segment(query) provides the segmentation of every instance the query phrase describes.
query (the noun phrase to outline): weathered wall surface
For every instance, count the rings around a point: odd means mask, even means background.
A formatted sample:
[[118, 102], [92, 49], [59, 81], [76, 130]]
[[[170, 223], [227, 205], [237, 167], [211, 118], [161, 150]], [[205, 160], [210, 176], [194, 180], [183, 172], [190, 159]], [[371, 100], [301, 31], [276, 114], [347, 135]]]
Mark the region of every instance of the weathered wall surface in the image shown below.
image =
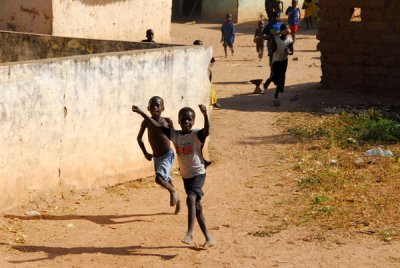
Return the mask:
[[260, 14], [264, 15], [265, 17], [265, 0], [238, 0], [239, 3], [238, 8], [238, 22], [250, 21], [260, 19]]
[[[322, 86], [337, 86], [344, 85], [350, 87], [356, 87], [375, 90], [380, 89], [385, 89], [398, 92], [398, 87], [394, 86], [400, 83], [398, 62], [400, 61], [400, 52], [397, 48], [400, 44], [400, 18], [397, 11], [400, 7], [400, 0], [383, 1], [367, 0], [360, 1], [354, 0], [340, 0], [334, 1], [320, 0], [321, 10], [321, 19], [318, 36], [320, 42], [318, 46], [322, 56]], [[353, 7], [361, 8], [361, 21], [350, 21]]]
[[226, 15], [227, 14], [232, 14], [234, 22], [235, 21], [237, 21], [238, 15], [238, 0], [221, 0], [217, 1], [213, 0], [203, 0], [202, 5], [202, 18], [203, 18], [207, 20], [217, 22], [221, 22], [221, 24], [225, 21]]
[[[155, 94], [164, 97], [166, 107], [165, 116], [170, 116], [176, 123], [178, 110], [184, 106], [197, 107], [198, 103], [209, 104], [209, 81], [207, 75], [207, 68], [211, 55], [210, 49], [195, 46], [111, 53], [106, 55], [76, 56], [70, 58], [0, 64], [0, 120], [0, 208], [5, 208], [28, 198], [31, 193], [52, 189], [87, 188], [113, 184], [152, 174], [152, 163], [145, 160], [136, 141], [136, 137], [142, 118], [131, 112], [131, 105], [136, 104], [145, 109], [149, 98]], [[202, 117], [197, 116], [197, 126], [202, 127]]]
[[[254, 21], [260, 19], [260, 13], [266, 17], [265, 6], [265, 0], [223, 0], [219, 1], [209, 0], [202, 0], [202, 18], [211, 21], [224, 22], [226, 14], [231, 13], [233, 16], [233, 20], [238, 23], [249, 21]], [[292, 0], [283, 0], [284, 7], [283, 14], [287, 8], [292, 4]], [[304, 0], [298, 0], [298, 7], [301, 8]]]
[[145, 39], [145, 33], [147, 29], [152, 28], [155, 32], [155, 40], [158, 42], [170, 42], [170, 29], [172, 6], [172, 0], [104, 0], [53, 0], [53, 11], [54, 15], [53, 24], [53, 34], [61, 36], [104, 39], [115, 40], [138, 41]]
[[52, 34], [52, 0], [2, 0], [0, 6], [0, 30], [6, 30], [24, 32], [32, 32], [46, 34]]
[[34, 60], [51, 58], [103, 53], [133, 50], [148, 49], [167, 47], [171, 47], [172, 45], [156, 43], [127, 42], [119, 41], [110, 41], [91, 39], [68, 38], [44, 35], [30, 34], [0, 31], [0, 38], [1, 42], [0, 51], [0, 62], [8, 62]]

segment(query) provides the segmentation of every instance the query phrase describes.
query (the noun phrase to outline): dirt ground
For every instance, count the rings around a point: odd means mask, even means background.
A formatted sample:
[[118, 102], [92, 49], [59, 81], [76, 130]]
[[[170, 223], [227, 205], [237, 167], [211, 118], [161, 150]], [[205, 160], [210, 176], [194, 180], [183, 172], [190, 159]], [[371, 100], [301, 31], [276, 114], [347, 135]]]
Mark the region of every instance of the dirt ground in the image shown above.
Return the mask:
[[[195, 246], [188, 246], [180, 242], [185, 233], [187, 212], [185, 205], [180, 215], [175, 215], [170, 207], [168, 194], [154, 183], [152, 177], [101, 190], [73, 192], [61, 198], [55, 195], [42, 196], [25, 205], [3, 213], [0, 223], [0, 267], [393, 267], [400, 267], [400, 242], [387, 243], [366, 234], [351, 235], [333, 231], [327, 239], [318, 239], [318, 229], [287, 225], [270, 236], [263, 237], [250, 235], [267, 226], [285, 224], [285, 212], [278, 209], [277, 204], [297, 194], [292, 170], [293, 162], [282, 153], [291, 149], [291, 142], [282, 133], [282, 129], [274, 124], [278, 118], [316, 107], [342, 104], [350, 101], [363, 103], [367, 100], [343, 90], [340, 94], [318, 88], [321, 75], [319, 53], [316, 49], [317, 42], [314, 31], [301, 30], [297, 39], [295, 55], [290, 58], [287, 76], [287, 88], [281, 99], [281, 107], [272, 107], [272, 91], [265, 95], [252, 95], [254, 86], [247, 81], [253, 79], [266, 78], [268, 74], [267, 58], [262, 68], [258, 67], [253, 38], [256, 22], [237, 25], [236, 55], [224, 58], [220, 39], [219, 24], [172, 24], [173, 43], [191, 44], [195, 39], [201, 39], [205, 45], [212, 46], [217, 61], [213, 68], [213, 79], [222, 109], [214, 109], [211, 116], [212, 130], [209, 148], [211, 159], [216, 162], [208, 169], [203, 201], [205, 214], [211, 233], [217, 244], [208, 250], [200, 250]], [[196, 224], [195, 240], [198, 245], [205, 241]], [[175, 173], [175, 184], [184, 197], [183, 185], [179, 177]], [[41, 216], [29, 215], [33, 211], [41, 212]]]

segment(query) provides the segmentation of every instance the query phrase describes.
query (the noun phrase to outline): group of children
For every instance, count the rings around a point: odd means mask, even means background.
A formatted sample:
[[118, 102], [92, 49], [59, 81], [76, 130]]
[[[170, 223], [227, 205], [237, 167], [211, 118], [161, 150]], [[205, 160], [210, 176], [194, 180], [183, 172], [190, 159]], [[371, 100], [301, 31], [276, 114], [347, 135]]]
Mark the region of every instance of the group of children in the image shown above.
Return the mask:
[[[150, 99], [147, 108], [151, 116], [149, 116], [138, 107], [133, 105], [131, 110], [144, 118], [137, 137], [138, 144], [147, 160], [154, 160], [155, 182], [170, 192], [170, 206], [175, 206], [175, 213], [179, 214], [181, 207], [180, 197], [172, 182], [171, 171], [173, 167], [175, 155], [170, 145], [170, 140], [174, 145], [186, 194], [186, 202], [188, 210], [188, 225], [186, 235], [181, 242], [189, 244], [193, 242], [193, 227], [196, 218], [206, 240], [202, 247], [206, 248], [215, 244], [207, 228], [201, 202], [203, 194], [202, 188], [205, 182], [206, 174], [206, 168], [209, 162], [204, 159], [202, 149], [210, 130], [210, 125], [207, 113], [207, 108], [203, 105], [198, 106], [204, 117], [204, 127], [200, 129], [193, 129], [196, 114], [192, 108], [184, 107], [178, 112], [178, 120], [181, 130], [175, 130], [172, 120], [161, 116], [164, 109], [164, 102], [161, 97], [155, 96]], [[281, 23], [280, 18], [283, 8], [283, 1], [271, 0], [266, 0], [265, 4], [269, 22], [265, 26], [263, 21], [259, 21], [254, 37], [260, 66], [264, 51], [264, 43], [267, 39], [267, 48], [271, 69], [271, 73], [264, 85], [264, 94], [272, 82], [277, 85], [274, 97], [274, 105], [279, 106], [278, 95], [284, 91], [285, 78], [288, 62], [288, 55], [293, 54], [293, 45], [301, 16], [300, 10], [297, 6], [299, 0], [292, 0], [292, 4], [285, 12], [288, 17], [288, 25]], [[234, 55], [235, 27], [232, 21], [232, 14], [227, 14], [225, 23], [221, 25], [222, 41], [226, 58], [228, 47]], [[146, 129], [148, 133], [148, 139], [153, 153], [148, 152], [142, 139]], [[154, 42], [154, 32], [150, 28], [146, 33], [146, 39], [142, 42]], [[317, 0], [305, 0], [304, 5], [308, 8], [314, 4]], [[307, 20], [309, 14], [306, 10], [306, 19], [307, 27], [313, 23]], [[210, 82], [211, 74], [210, 66], [216, 61], [212, 58], [209, 68]], [[202, 45], [201, 40], [196, 40], [193, 45]], [[215, 92], [211, 93], [211, 97], [216, 100]], [[287, 35], [291, 34], [291, 38]]]
[[[199, 104], [199, 108], [204, 117], [204, 127], [201, 129], [192, 129], [194, 125], [196, 113], [191, 107], [185, 107], [180, 110], [178, 114], [178, 120], [181, 130], [175, 130], [172, 120], [161, 116], [164, 109], [164, 102], [162, 98], [158, 96], [154, 96], [149, 101], [147, 108], [151, 116], [149, 116], [138, 107], [133, 104], [132, 111], [141, 115], [144, 119], [138, 134], [137, 140], [142, 151], [146, 159], [150, 161], [154, 160], [155, 177], [156, 183], [168, 190], [170, 194], [170, 206], [176, 206], [175, 211], [177, 215], [180, 211], [180, 198], [172, 182], [171, 172], [174, 160], [174, 151], [171, 149], [170, 140], [174, 145], [179, 165], [180, 173], [182, 177], [186, 194], [186, 202], [188, 210], [188, 226], [186, 234], [182, 242], [190, 245], [193, 241], [193, 234], [194, 222], [196, 218], [206, 240], [202, 247], [206, 248], [214, 245], [214, 242], [209, 233], [203, 213], [202, 208], [201, 199], [204, 194], [202, 190], [206, 177], [206, 172], [205, 168], [210, 163], [204, 159], [202, 151], [205, 142], [210, 130], [210, 125], [206, 107]], [[147, 128], [148, 139], [153, 152], [152, 154], [147, 151], [142, 139], [144, 132]]]
[[[259, 21], [254, 36], [254, 41], [259, 60], [258, 66], [262, 68], [262, 60], [264, 53], [264, 44], [267, 39], [267, 48], [269, 59], [270, 71], [270, 75], [263, 87], [265, 92], [272, 81], [277, 87], [273, 102], [275, 106], [281, 105], [278, 99], [279, 93], [283, 93], [288, 60], [288, 55], [293, 54], [293, 45], [298, 28], [299, 22], [301, 18], [301, 12], [298, 7], [298, 0], [292, 0], [292, 5], [287, 8], [285, 13], [288, 17], [288, 25], [281, 23], [280, 19], [283, 9], [283, 2], [276, 0], [266, 0], [265, 5], [269, 23], [265, 26], [263, 21]], [[221, 43], [222, 41], [226, 58], [228, 54], [227, 51], [228, 46], [234, 55], [235, 27], [232, 21], [232, 14], [226, 14], [226, 20], [221, 27]], [[308, 2], [314, 3], [318, 0], [304, 0]], [[287, 36], [291, 33], [291, 38]]]

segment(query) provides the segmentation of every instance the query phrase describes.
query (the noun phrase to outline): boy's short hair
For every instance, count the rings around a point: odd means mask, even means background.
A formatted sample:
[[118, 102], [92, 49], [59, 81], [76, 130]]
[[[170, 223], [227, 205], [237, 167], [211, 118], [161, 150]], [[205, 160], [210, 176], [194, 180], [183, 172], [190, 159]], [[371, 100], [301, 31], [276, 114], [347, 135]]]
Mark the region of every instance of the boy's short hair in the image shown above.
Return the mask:
[[232, 14], [228, 13], [230, 14], [226, 14], [226, 18], [231, 17], [232, 17]]
[[185, 107], [181, 109], [180, 110], [178, 114], [178, 118], [180, 118], [182, 114], [189, 112], [191, 112], [192, 113], [194, 118], [195, 118], [195, 114], [196, 115], [194, 110], [192, 108], [188, 107]]
[[164, 106], [164, 102], [162, 98], [158, 96], [154, 96], [150, 98], [148, 102], [148, 106], [150, 106], [153, 101], [160, 100]]
[[146, 35], [149, 34], [154, 34], [154, 33], [153, 29], [149, 29], [146, 31]]
[[202, 41], [200, 40], [195, 40], [193, 43], [193, 45], [203, 45]]
[[287, 29], [289, 27], [285, 24], [282, 24], [280, 27], [280, 31], [283, 31]]

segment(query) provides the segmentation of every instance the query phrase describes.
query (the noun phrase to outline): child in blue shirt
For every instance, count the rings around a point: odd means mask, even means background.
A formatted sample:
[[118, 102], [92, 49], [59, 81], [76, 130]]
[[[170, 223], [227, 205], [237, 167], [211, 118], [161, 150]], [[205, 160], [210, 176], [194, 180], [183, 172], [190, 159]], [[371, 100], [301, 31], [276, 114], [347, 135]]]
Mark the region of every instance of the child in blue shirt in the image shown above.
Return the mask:
[[297, 7], [298, 3], [298, 0], [292, 0], [292, 5], [288, 7], [285, 13], [288, 15], [288, 24], [291, 31], [291, 33], [293, 41], [295, 41], [295, 36], [298, 29], [299, 20], [301, 19], [301, 12], [299, 8]]
[[221, 38], [221, 42], [223, 42], [224, 51], [225, 53], [225, 57], [227, 57], [227, 48], [228, 46], [231, 50], [233, 56], [234, 52], [233, 44], [235, 39], [235, 27], [232, 21], [232, 16], [231, 14], [227, 14], [226, 17], [226, 22], [223, 23], [221, 27], [221, 31], [222, 35]]

